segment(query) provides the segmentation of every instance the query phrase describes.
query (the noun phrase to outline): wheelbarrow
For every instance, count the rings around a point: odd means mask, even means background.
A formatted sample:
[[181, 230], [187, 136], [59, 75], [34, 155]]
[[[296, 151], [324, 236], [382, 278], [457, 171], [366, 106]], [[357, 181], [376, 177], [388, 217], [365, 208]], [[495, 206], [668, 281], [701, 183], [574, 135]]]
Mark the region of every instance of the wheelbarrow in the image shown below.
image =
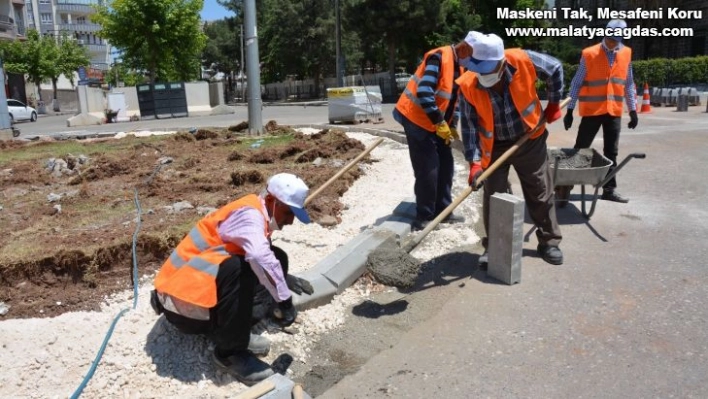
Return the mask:
[[[643, 153], [631, 153], [615, 168], [609, 174], [608, 171], [612, 165], [612, 161], [593, 148], [578, 149], [570, 148], [548, 148], [548, 155], [551, 162], [549, 166], [553, 177], [553, 182], [556, 192], [556, 203], [562, 208], [567, 204], [572, 186], [577, 184], [581, 185], [581, 212], [588, 220], [593, 215], [598, 197], [599, 190], [619, 172], [632, 158], [643, 159], [647, 156]], [[586, 212], [586, 200], [591, 200], [586, 194], [585, 185], [594, 186], [594, 191], [589, 212]]]

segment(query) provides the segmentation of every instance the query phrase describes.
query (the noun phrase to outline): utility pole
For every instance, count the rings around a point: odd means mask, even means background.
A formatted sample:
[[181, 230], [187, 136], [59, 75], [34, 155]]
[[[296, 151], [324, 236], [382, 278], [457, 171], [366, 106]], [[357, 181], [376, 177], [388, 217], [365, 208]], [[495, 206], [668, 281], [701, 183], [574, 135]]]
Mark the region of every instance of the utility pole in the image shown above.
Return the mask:
[[243, 22], [240, 26], [240, 44], [241, 54], [240, 69], [240, 73], [239, 80], [241, 84], [241, 94], [240, 98], [243, 102], [245, 98], [245, 90], [243, 77], [244, 75], [244, 38], [243, 40], [244, 32], [244, 27]]
[[4, 60], [0, 57], [0, 130], [11, 129], [11, 122], [9, 117], [9, 113], [7, 103], [7, 99], [5, 89], [5, 79]]
[[335, 34], [336, 40], [336, 78], [338, 87], [343, 87], [343, 75], [342, 66], [341, 39], [341, 15], [340, 11], [339, 0], [335, 0], [335, 20], [336, 30]]
[[262, 120], [262, 102], [260, 90], [260, 72], [256, 16], [256, 11], [255, 0], [244, 0], [245, 33], [246, 53], [248, 90], [249, 95], [248, 100], [248, 119], [249, 123], [248, 134], [258, 135], [262, 134], [264, 130]]

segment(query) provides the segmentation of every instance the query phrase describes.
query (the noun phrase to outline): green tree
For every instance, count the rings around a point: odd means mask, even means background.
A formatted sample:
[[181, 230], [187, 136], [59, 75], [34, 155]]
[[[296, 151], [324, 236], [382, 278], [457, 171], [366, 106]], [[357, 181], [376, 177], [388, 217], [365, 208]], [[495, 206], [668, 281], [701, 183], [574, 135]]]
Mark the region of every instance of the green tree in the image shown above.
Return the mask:
[[426, 51], [419, 46], [415, 46], [416, 52], [406, 51], [406, 44], [412, 50], [411, 43], [427, 44], [426, 37], [439, 28], [442, 21], [441, 2], [437, 0], [408, 0], [392, 1], [370, 0], [350, 0], [347, 4], [347, 12], [348, 26], [356, 30], [363, 43], [378, 43], [382, 40], [386, 50], [386, 63], [390, 76], [390, 80], [394, 93], [396, 89], [395, 74], [397, 64], [407, 65], [416, 62], [410, 60], [414, 57], [420, 57], [421, 52]]
[[[38, 89], [43, 81], [51, 78], [56, 62], [57, 45], [53, 37], [49, 36], [42, 37], [36, 30], [32, 29], [27, 32], [27, 40], [21, 43], [17, 42], [7, 45], [5, 53], [8, 55], [5, 66], [8, 71], [26, 74], [29, 81], [35, 84]], [[41, 90], [39, 90], [39, 100], [42, 100], [41, 95]]]
[[214, 65], [218, 71], [228, 74], [239, 69], [241, 48], [240, 41], [240, 21], [237, 25], [236, 17], [204, 23], [204, 32], [207, 37], [206, 45], [203, 51], [202, 56], [203, 65], [207, 67]]
[[51, 80], [53, 91], [53, 110], [56, 112], [60, 111], [60, 106], [57, 97], [57, 81], [62, 74], [69, 80], [73, 87], [74, 81], [74, 74], [80, 66], [88, 66], [90, 59], [85, 48], [81, 46], [66, 32], [62, 32], [61, 36], [57, 39], [58, 43], [51, 36], [47, 38], [52, 39], [54, 46], [50, 45], [46, 55], [50, 62], [50, 66], [47, 70], [47, 78]]
[[264, 63], [264, 81], [273, 80], [281, 80], [288, 75], [295, 75], [299, 77], [312, 77], [315, 81], [315, 89], [318, 94], [322, 76], [333, 76], [336, 71], [335, 26], [334, 8], [329, 0], [292, 0], [287, 2], [280, 0], [265, 0], [263, 4], [265, 17], [262, 25], [260, 41], [261, 57]]
[[158, 80], [190, 80], [199, 74], [200, 59], [207, 37], [200, 29], [200, 13], [203, 7], [203, 0], [114, 0], [102, 5], [95, 6], [97, 13], [92, 16], [92, 20], [102, 26], [98, 34], [109, 41], [114, 46], [123, 50], [123, 62], [134, 69], [147, 71], [151, 82]]

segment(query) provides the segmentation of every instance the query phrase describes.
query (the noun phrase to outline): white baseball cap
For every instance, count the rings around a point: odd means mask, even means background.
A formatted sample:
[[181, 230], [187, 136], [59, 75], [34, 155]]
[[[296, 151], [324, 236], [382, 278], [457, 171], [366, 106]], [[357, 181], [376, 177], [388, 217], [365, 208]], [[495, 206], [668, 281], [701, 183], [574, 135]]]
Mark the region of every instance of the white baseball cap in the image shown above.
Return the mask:
[[[611, 29], [623, 29], [627, 28], [627, 22], [621, 19], [615, 19], [610, 21], [609, 21], [606, 27], [606, 28]], [[616, 36], [612, 35], [614, 36], [607, 36], [610, 38], [618, 42], [622, 42], [623, 38], [622, 36]]]
[[488, 74], [494, 71], [498, 64], [505, 57], [503, 40], [498, 36], [494, 34], [485, 34], [475, 31], [470, 31], [465, 38], [465, 42], [471, 46], [473, 50], [471, 61], [468, 65], [468, 69], [481, 74]]
[[272, 195], [280, 201], [288, 205], [291, 209], [293, 213], [302, 223], [306, 224], [310, 223], [310, 218], [303, 206], [308, 195], [309, 189], [304, 181], [292, 174], [288, 173], [280, 173], [271, 177], [268, 181], [266, 190]]

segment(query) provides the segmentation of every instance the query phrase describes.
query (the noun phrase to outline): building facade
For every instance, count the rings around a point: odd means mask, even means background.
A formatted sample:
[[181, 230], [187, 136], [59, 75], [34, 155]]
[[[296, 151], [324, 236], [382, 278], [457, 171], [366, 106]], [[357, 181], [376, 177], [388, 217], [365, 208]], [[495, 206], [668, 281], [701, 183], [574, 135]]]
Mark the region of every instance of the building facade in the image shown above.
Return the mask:
[[[593, 16], [597, 8], [605, 7], [614, 10], [634, 10], [640, 7], [644, 10], [657, 10], [662, 7], [665, 17], [661, 19], [626, 19], [629, 29], [638, 26], [650, 28], [655, 27], [660, 29], [667, 28], [691, 28], [694, 36], [678, 37], [636, 37], [626, 40], [626, 44], [633, 49], [633, 59], [640, 60], [654, 58], [677, 58], [697, 56], [708, 54], [708, 1], [702, 0], [658, 0], [654, 1], [624, 0], [555, 0], [556, 8], [566, 7], [577, 9], [581, 7], [590, 11]], [[703, 18], [697, 19], [669, 19], [667, 9], [671, 7], [676, 7], [681, 10], [693, 10], [702, 11]], [[576, 37], [577, 44], [584, 47], [597, 43], [598, 39], [590, 40]], [[594, 20], [586, 25], [593, 27], [603, 27], [607, 24], [608, 20]], [[560, 20], [561, 24], [578, 24], [578, 20]], [[558, 12], [559, 17], [562, 18], [562, 13]]]
[[43, 35], [59, 36], [65, 31], [87, 49], [91, 60], [90, 68], [99, 71], [104, 71], [110, 69], [110, 44], [95, 34], [100, 30], [100, 25], [91, 22], [90, 16], [96, 12], [91, 5], [103, 4], [104, 0], [26, 0], [27, 23], [28, 29], [35, 29]]
[[25, 14], [25, 0], [0, 0], [0, 40], [21, 40], [25, 38], [27, 28]]

